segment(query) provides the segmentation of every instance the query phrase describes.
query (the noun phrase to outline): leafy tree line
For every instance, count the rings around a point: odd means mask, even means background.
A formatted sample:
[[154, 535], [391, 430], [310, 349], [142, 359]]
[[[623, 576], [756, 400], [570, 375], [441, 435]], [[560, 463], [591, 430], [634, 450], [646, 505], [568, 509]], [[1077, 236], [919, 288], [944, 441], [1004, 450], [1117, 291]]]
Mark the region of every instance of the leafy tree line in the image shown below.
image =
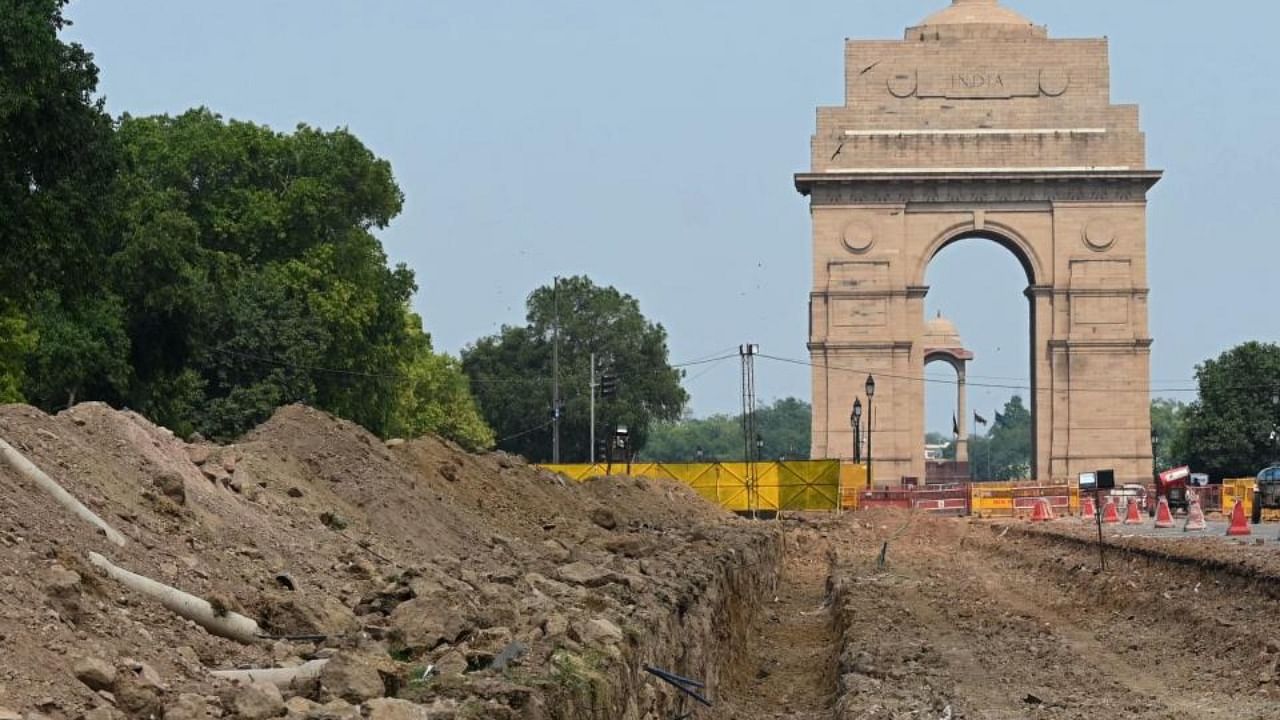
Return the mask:
[[[656, 426], [642, 456], [645, 460], [665, 462], [688, 462], [697, 460], [699, 449], [705, 461], [741, 461], [745, 454], [741, 415], [716, 414], [706, 418], [684, 417], [677, 421], [661, 423]], [[755, 422], [763, 447], [759, 453], [762, 460], [805, 460], [810, 458], [812, 408], [808, 402], [794, 398], [784, 398], [756, 410]]]
[[1157, 440], [1158, 466], [1162, 469], [1185, 464], [1216, 479], [1251, 477], [1272, 463], [1280, 463], [1280, 344], [1248, 341], [1196, 367], [1198, 397], [1189, 404], [1161, 400], [1153, 404], [1152, 423]]
[[478, 412], [459, 362], [436, 352], [409, 304], [416, 287], [413, 272], [401, 264], [391, 268], [375, 234], [402, 210], [403, 196], [388, 165], [345, 129], [322, 131], [302, 124], [291, 134], [224, 118], [204, 108], [173, 116], [109, 118], [96, 94], [98, 71], [84, 47], [60, 41], [65, 0], [0, 0], [0, 249], [0, 402], [26, 401], [52, 411], [89, 398], [131, 407], [176, 431], [229, 439], [266, 418], [280, 405], [301, 400], [351, 419], [384, 436], [438, 432], [475, 449], [493, 444], [493, 435]]
[[988, 418], [991, 428], [982, 435], [969, 437], [969, 451], [970, 476], [976, 480], [1006, 481], [1030, 478], [1032, 461], [1031, 453], [1032, 415], [1020, 396], [1015, 395], [1006, 402], [1002, 411], [996, 412], [994, 418]]
[[592, 354], [596, 359], [596, 381], [607, 375], [617, 379], [617, 395], [608, 398], [597, 388], [596, 421], [597, 439], [606, 440], [618, 426], [627, 426], [632, 453], [647, 447], [654, 427], [678, 418], [689, 397], [681, 385], [684, 373], [670, 365], [665, 328], [644, 318], [636, 299], [611, 287], [600, 287], [585, 276], [576, 276], [538, 288], [528, 297], [526, 325], [502, 327], [497, 334], [480, 339], [462, 353], [462, 365], [471, 382], [484, 418], [500, 436], [498, 447], [538, 462], [552, 461], [553, 363], [558, 337], [561, 414], [561, 461], [588, 462], [593, 456], [590, 440]]

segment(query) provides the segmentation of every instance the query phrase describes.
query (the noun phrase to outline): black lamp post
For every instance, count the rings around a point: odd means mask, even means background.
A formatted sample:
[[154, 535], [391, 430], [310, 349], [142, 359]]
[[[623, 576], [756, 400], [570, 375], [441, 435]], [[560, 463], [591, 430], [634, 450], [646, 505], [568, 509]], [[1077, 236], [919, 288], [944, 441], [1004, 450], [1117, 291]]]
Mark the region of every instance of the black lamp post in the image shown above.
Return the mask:
[[1276, 461], [1280, 463], [1280, 391], [1273, 391], [1271, 399], [1273, 410], [1276, 414], [1276, 418], [1273, 422], [1272, 440], [1275, 446]]
[[872, 476], [872, 464], [873, 460], [872, 445], [872, 438], [874, 418], [873, 409], [873, 400], [876, 388], [874, 377], [869, 374], [865, 386], [865, 390], [868, 401], [867, 409], [868, 421], [867, 458], [867, 489], [871, 489], [873, 485]]
[[1160, 442], [1159, 435], [1154, 429], [1151, 434], [1151, 443], [1153, 458], [1153, 474], [1158, 473], [1160, 466], [1158, 450]]
[[860, 424], [863, 410], [861, 400], [855, 399], [851, 413], [850, 419], [853, 436], [852, 457], [855, 464], [861, 463]]

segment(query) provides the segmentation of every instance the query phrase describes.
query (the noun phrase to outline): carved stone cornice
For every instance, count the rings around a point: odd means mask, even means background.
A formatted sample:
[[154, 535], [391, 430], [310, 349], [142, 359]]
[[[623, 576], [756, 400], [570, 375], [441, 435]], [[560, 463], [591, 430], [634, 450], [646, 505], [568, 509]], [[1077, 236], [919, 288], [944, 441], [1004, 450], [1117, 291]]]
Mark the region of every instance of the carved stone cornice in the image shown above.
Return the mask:
[[1109, 203], [1114, 202], [1145, 202], [1147, 191], [1159, 181], [1162, 175], [1161, 171], [1002, 171], [996, 172], [955, 170], [951, 171], [894, 173], [808, 173], [795, 175], [795, 186], [800, 193], [810, 197], [814, 206], [875, 204], [938, 203], [998, 204], [1004, 203], [1053, 202]]

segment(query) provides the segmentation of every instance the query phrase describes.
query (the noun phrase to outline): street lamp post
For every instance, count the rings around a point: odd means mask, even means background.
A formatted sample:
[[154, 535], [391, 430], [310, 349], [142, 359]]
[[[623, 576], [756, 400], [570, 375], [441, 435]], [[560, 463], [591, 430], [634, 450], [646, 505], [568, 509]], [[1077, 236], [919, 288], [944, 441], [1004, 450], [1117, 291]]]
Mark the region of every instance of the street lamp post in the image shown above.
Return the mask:
[[1157, 432], [1154, 429], [1151, 434], [1151, 443], [1153, 458], [1153, 474], [1158, 473], [1160, 468], [1159, 453], [1160, 438]]
[[874, 420], [873, 405], [873, 400], [876, 387], [874, 377], [869, 374], [865, 386], [865, 390], [868, 401], [867, 407], [868, 423], [867, 454], [867, 481], [866, 486], [869, 491], [873, 487], [872, 472], [873, 455], [872, 448], [872, 440]]
[[855, 464], [861, 464], [861, 450], [860, 427], [863, 409], [862, 404], [860, 399], [855, 399], [850, 418], [852, 434], [852, 457]]

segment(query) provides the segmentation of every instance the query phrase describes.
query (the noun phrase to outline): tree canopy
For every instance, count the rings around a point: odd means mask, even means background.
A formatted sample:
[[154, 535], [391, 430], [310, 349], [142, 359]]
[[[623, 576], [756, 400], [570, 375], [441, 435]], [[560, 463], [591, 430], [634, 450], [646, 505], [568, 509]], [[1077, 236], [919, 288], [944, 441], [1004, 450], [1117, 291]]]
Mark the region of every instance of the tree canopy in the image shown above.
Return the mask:
[[558, 315], [562, 412], [561, 431], [561, 460], [587, 462], [593, 455], [589, 440], [591, 353], [595, 354], [600, 373], [618, 377], [619, 387], [616, 398], [597, 400], [597, 437], [609, 436], [619, 424], [628, 427], [633, 453], [642, 450], [648, 441], [651, 423], [678, 419], [688, 397], [680, 384], [683, 373], [669, 365], [666, 329], [644, 318], [636, 299], [611, 287], [599, 287], [583, 275], [534, 289], [527, 301], [526, 325], [503, 327], [497, 334], [480, 339], [462, 353], [462, 367], [470, 379], [484, 418], [500, 437], [499, 447], [543, 463], [552, 457], [552, 371], [554, 326]]
[[1186, 461], [1196, 470], [1217, 478], [1251, 477], [1273, 462], [1280, 460], [1280, 446], [1275, 438], [1280, 430], [1280, 344], [1247, 342], [1197, 366], [1198, 398], [1186, 408], [1184, 433], [1181, 440]]
[[104, 267], [118, 240], [109, 198], [117, 173], [118, 153], [111, 120], [95, 94], [99, 75], [91, 54], [78, 44], [62, 42], [58, 33], [70, 24], [63, 16], [64, 0], [0, 0], [0, 249], [0, 381], [0, 400], [17, 401], [31, 395], [73, 397], [79, 392], [111, 394], [122, 387], [128, 344], [122, 332], [122, 306], [103, 284]]
[[[654, 428], [643, 455], [645, 460], [665, 462], [691, 462], [698, 458], [697, 452], [700, 447], [705, 461], [736, 461], [744, 459], [745, 451], [741, 415], [718, 414], [703, 418], [686, 417], [674, 422], [659, 423]], [[793, 398], [784, 398], [756, 410], [756, 428], [764, 443], [761, 456], [762, 460], [807, 460], [810, 456], [812, 412], [809, 402]]]
[[1186, 463], [1187, 445], [1186, 429], [1187, 404], [1174, 400], [1158, 398], [1151, 401], [1151, 424], [1155, 453], [1154, 462], [1156, 473]]
[[184, 435], [194, 432], [225, 440], [267, 418], [281, 404], [302, 401], [352, 420], [381, 435], [438, 431], [474, 449], [492, 444], [492, 434], [480, 417], [457, 361], [436, 354], [409, 302], [417, 288], [413, 272], [402, 265], [391, 266], [374, 231], [387, 227], [404, 203], [390, 166], [345, 129], [326, 131], [303, 125], [288, 133], [224, 118], [203, 107], [171, 116], [109, 118], [96, 98], [97, 68], [81, 46], [61, 42], [63, 0], [0, 1], [0, 218], [0, 401], [27, 401], [51, 411], [90, 398], [131, 407]]
[[996, 412], [989, 433], [970, 439], [969, 456], [971, 475], [975, 480], [993, 480], [1002, 481], [1023, 479], [1030, 476], [1032, 460], [1031, 451], [1032, 416], [1020, 396], [1015, 395], [1006, 403], [1002, 412]]

